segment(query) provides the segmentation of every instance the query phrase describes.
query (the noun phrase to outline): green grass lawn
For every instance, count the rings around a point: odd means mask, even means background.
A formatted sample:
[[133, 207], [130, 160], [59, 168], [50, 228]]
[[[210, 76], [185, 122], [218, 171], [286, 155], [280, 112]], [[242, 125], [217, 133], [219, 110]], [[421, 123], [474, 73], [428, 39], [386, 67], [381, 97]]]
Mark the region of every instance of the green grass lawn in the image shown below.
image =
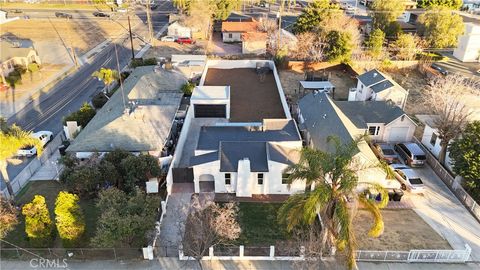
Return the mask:
[[285, 227], [281, 225], [277, 222], [277, 213], [282, 204], [280, 203], [249, 203], [243, 202], [239, 204], [239, 211], [238, 216], [240, 225], [242, 230], [240, 238], [236, 241], [238, 244], [251, 245], [270, 245], [274, 244], [279, 240], [286, 240], [288, 237]]
[[[66, 190], [61, 183], [54, 181], [33, 181], [28, 183], [16, 197], [15, 204], [21, 207], [25, 204], [30, 203], [35, 195], [41, 195], [45, 197], [52, 221], [54, 222], [54, 211], [55, 201], [58, 193], [63, 190]], [[85, 235], [82, 240], [78, 243], [78, 247], [87, 247], [89, 243], [89, 239], [95, 234], [96, 221], [99, 214], [93, 199], [92, 200], [80, 199], [80, 205], [85, 215], [86, 229]], [[26, 235], [25, 230], [24, 216], [20, 214], [19, 221], [20, 221], [16, 228], [6, 236], [5, 240], [21, 247], [30, 247], [30, 244]], [[58, 235], [55, 235], [54, 247], [62, 247], [62, 244]]]

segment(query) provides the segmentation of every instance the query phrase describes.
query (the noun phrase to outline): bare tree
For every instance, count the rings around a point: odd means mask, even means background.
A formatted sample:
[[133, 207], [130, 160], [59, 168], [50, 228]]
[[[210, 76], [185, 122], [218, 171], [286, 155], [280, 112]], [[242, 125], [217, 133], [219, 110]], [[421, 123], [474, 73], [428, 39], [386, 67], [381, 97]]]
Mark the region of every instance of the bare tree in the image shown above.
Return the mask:
[[6, 198], [4, 196], [0, 195], [0, 239], [3, 239], [18, 223], [18, 216], [17, 218], [18, 213], [17, 209], [13, 206], [11, 201], [10, 201]]
[[322, 41], [320, 36], [312, 32], [305, 32], [298, 35], [297, 36], [298, 41], [295, 49], [290, 52], [290, 57], [299, 60], [303, 60], [307, 62], [317, 62], [322, 61], [324, 57]]
[[467, 103], [469, 99], [468, 96], [480, 94], [480, 87], [478, 83], [459, 75], [449, 75], [444, 77], [440, 76], [435, 77], [425, 89], [423, 97], [423, 102], [427, 108], [430, 108], [432, 112], [436, 116], [433, 123], [437, 130], [441, 148], [438, 158], [441, 164], [445, 165], [445, 159], [448, 146], [451, 140], [455, 139], [461, 132], [468, 121], [468, 117], [473, 113]]
[[209, 248], [218, 245], [228, 244], [228, 242], [236, 239], [240, 236], [241, 230], [240, 226], [237, 221], [238, 205], [235, 203], [226, 203], [221, 206], [211, 201], [201, 202], [197, 196], [193, 196], [189, 214], [185, 224], [185, 231], [182, 242], [185, 255], [192, 257], [198, 262], [199, 266], [203, 269], [201, 262], [202, 257], [208, 255]]

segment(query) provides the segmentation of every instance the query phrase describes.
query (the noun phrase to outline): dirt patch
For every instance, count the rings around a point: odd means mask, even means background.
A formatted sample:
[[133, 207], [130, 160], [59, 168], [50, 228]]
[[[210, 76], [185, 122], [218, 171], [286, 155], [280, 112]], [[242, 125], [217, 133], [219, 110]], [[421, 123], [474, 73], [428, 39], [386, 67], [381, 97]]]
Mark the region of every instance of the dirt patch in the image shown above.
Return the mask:
[[[341, 65], [337, 65], [335, 66], [331, 66], [321, 70], [316, 71], [316, 74], [330, 78], [328, 79], [335, 87], [334, 100], [348, 100], [348, 95], [349, 89], [355, 87], [357, 82], [356, 75], [351, 72], [345, 68]], [[305, 74], [302, 72], [298, 72], [291, 70], [280, 70], [279, 74], [283, 89], [288, 98], [294, 103], [306, 93], [299, 92], [299, 81], [305, 80]]]
[[234, 122], [261, 122], [265, 119], [274, 119], [285, 118], [285, 115], [274, 77], [271, 71], [263, 77], [257, 74], [254, 68], [217, 69], [213, 68], [209, 68], [206, 77], [204, 85], [224, 86], [229, 84], [230, 88], [231, 111], [230, 120]]
[[156, 46], [152, 48], [147, 51], [143, 58], [157, 58], [161, 57], [170, 58], [172, 54], [194, 54], [196, 55], [205, 54], [206, 41], [198, 41], [194, 44], [183, 44], [183, 45], [173, 42], [165, 42], [157, 41]]
[[360, 209], [353, 222], [359, 250], [381, 250], [404, 251], [408, 251], [412, 249], [451, 249], [450, 245], [418, 215], [412, 210], [381, 210], [385, 226], [384, 234], [377, 238], [368, 237], [368, 231], [373, 222], [369, 212]]
[[425, 76], [420, 73], [417, 69], [398, 69], [394, 70], [389, 70], [385, 72], [391, 76], [393, 80], [399, 84], [405, 89], [409, 91], [409, 95], [407, 99], [406, 107], [404, 109], [406, 113], [411, 115], [420, 114], [428, 114], [431, 112], [430, 109], [422, 104], [422, 91], [426, 88], [428, 80]]
[[[50, 43], [58, 44], [63, 47], [73, 47], [79, 56], [85, 53], [92, 48], [107, 39], [113, 39], [118, 38], [121, 34], [126, 32], [128, 23], [124, 20], [119, 20], [115, 21], [109, 20], [97, 20], [85, 18], [74, 20], [65, 20], [53, 19], [49, 20], [45, 19], [39, 19], [19, 20], [3, 24], [0, 31], [0, 35], [8, 34], [24, 39], [31, 39], [34, 43], [42, 43], [46, 41]], [[139, 22], [136, 18], [132, 22], [132, 28]], [[39, 53], [41, 58], [43, 59], [40, 51]]]

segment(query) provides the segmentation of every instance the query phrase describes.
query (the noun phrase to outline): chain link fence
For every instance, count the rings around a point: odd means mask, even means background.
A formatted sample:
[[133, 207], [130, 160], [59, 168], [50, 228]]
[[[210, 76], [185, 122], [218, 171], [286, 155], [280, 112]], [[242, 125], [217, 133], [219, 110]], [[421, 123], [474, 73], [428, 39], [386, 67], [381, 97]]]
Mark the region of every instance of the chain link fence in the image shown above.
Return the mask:
[[62, 248], [30, 248], [26, 249], [18, 248], [0, 248], [0, 257], [5, 260], [11, 259], [12, 260], [27, 260], [35, 258], [56, 259], [83, 260], [122, 260], [143, 259], [142, 248], [74, 248], [70, 249]]

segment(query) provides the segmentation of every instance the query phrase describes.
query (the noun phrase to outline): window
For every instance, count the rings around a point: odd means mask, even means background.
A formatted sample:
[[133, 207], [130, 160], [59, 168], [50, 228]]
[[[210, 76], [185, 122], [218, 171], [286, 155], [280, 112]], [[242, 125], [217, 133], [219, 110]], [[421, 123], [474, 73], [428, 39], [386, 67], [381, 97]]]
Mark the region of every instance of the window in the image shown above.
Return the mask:
[[290, 176], [290, 174], [282, 174], [282, 184], [288, 184], [288, 180]]
[[258, 173], [257, 176], [257, 184], [259, 185], [263, 185], [264, 178], [264, 174], [262, 173]]
[[378, 126], [369, 126], [368, 129], [368, 134], [373, 136], [377, 136], [379, 133], [380, 127]]
[[229, 33], [228, 36], [229, 38], [233, 38], [233, 34], [231, 33]]
[[430, 144], [433, 146], [435, 146], [437, 138], [437, 134], [436, 133], [432, 133], [431, 139], [430, 140]]
[[231, 173], [225, 173], [225, 185], [231, 185]]

